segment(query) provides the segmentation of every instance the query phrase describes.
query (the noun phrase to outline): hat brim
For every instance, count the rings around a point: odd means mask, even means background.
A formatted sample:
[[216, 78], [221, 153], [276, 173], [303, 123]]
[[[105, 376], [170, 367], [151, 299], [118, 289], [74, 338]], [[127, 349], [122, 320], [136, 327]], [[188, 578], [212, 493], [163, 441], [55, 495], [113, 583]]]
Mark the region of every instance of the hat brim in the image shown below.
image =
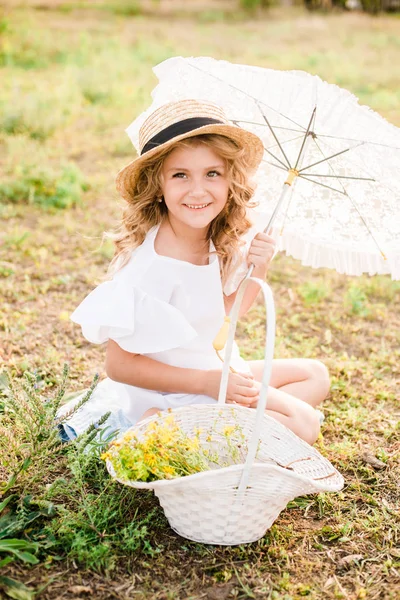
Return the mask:
[[148, 151], [143, 155], [139, 156], [119, 171], [116, 177], [116, 187], [118, 191], [125, 200], [130, 201], [134, 200], [133, 193], [140, 171], [142, 164], [150, 158], [155, 158], [169, 147], [184, 139], [206, 134], [216, 134], [224, 136], [236, 142], [241, 148], [245, 148], [247, 152], [247, 160], [249, 168], [253, 173], [257, 169], [262, 159], [264, 152], [263, 144], [261, 140], [258, 136], [239, 127], [227, 124], [210, 124], [196, 129], [190, 132], [179, 135], [168, 141]]

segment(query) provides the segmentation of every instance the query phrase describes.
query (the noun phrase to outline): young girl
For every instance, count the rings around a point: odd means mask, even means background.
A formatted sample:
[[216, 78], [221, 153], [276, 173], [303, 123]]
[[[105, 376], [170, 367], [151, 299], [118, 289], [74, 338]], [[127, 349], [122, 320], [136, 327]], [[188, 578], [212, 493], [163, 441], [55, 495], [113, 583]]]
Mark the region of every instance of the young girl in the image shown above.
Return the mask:
[[[72, 320], [81, 325], [85, 338], [94, 343], [107, 342], [106, 359], [107, 378], [98, 386], [89, 402], [68, 419], [64, 426], [67, 437], [74, 437], [108, 411], [112, 413], [108, 423], [122, 430], [157, 411], [192, 404], [217, 402], [223, 364], [213, 348], [213, 341], [234, 301], [238, 286], [250, 263], [255, 265], [253, 276], [265, 279], [276, 244], [268, 234], [254, 232], [248, 214], [254, 189], [249, 179], [263, 157], [263, 144], [257, 136], [229, 123], [221, 109], [215, 105], [194, 100], [185, 100], [166, 105], [151, 113], [141, 127], [139, 137], [140, 155], [117, 175], [117, 188], [126, 202], [121, 228], [115, 239], [115, 255], [111, 265], [112, 279], [98, 286], [73, 313]], [[319, 433], [319, 421], [315, 408], [326, 396], [330, 387], [327, 371], [322, 362], [306, 359], [274, 360], [268, 397], [267, 412], [309, 443], [314, 443]], [[244, 361], [235, 346], [226, 401], [254, 408], [257, 404], [264, 361]], [[245, 314], [254, 302], [259, 290], [257, 284], [251, 284], [245, 294], [240, 314]], [[73, 405], [67, 404], [62, 411], [64, 415]]]

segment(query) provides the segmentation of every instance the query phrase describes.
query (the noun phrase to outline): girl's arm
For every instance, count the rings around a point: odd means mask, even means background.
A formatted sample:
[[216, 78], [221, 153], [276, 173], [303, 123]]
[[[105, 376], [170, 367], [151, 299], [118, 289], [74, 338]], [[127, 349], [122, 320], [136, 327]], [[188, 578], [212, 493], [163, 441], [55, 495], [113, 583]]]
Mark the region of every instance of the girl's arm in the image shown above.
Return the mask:
[[113, 340], [109, 340], [107, 345], [105, 369], [108, 377], [112, 380], [138, 387], [168, 393], [204, 394], [206, 386], [206, 371], [195, 369], [174, 367], [142, 355], [128, 352], [124, 350]]
[[[276, 243], [272, 237], [264, 233], [258, 233], [254, 238], [251, 243], [247, 257], [248, 267], [253, 263], [254, 267], [252, 277], [258, 278], [264, 281], [266, 277], [270, 263], [274, 255]], [[251, 282], [245, 291], [239, 313], [239, 317], [245, 315], [251, 307], [258, 295], [260, 288], [257, 283]], [[237, 290], [234, 293], [224, 298], [225, 308], [226, 314], [229, 314], [236, 298]]]
[[[210, 370], [203, 370], [174, 367], [142, 355], [130, 353], [120, 348], [116, 342], [109, 340], [107, 345], [106, 364], [106, 371], [110, 379], [137, 387], [168, 393], [175, 393], [203, 395], [209, 396], [217, 400], [219, 392], [222, 371], [218, 369]], [[253, 378], [250, 374], [231, 373], [229, 377], [226, 401], [230, 403], [234, 402], [250, 406], [258, 401], [259, 389], [254, 383]]]

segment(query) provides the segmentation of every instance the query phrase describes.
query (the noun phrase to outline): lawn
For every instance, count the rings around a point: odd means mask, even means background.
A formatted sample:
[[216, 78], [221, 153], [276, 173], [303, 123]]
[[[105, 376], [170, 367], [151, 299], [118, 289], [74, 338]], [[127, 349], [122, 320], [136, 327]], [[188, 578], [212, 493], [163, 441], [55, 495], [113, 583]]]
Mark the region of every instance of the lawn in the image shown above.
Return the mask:
[[[117, 0], [106, 2], [3, 2], [0, 6], [0, 236], [0, 411], [7, 395], [6, 369], [18, 385], [25, 373], [34, 373], [33, 392], [41, 401], [53, 395], [66, 362], [70, 370], [68, 393], [88, 387], [97, 371], [103, 377], [104, 348], [88, 344], [67, 316], [104, 275], [113, 251], [110, 242], [102, 242], [102, 233], [115, 227], [122, 207], [114, 188], [114, 174], [132, 158], [133, 151], [124, 129], [150, 101], [150, 91], [156, 82], [150, 67], [173, 55], [204, 55], [273, 68], [306, 70], [350, 90], [393, 123], [400, 126], [400, 20], [395, 16], [372, 17], [358, 14], [311, 14], [300, 8], [274, 9], [250, 15], [233, 10], [231, 2], [151, 2], [140, 5]], [[0, 551], [0, 596], [22, 599], [200, 599], [256, 598], [275, 599], [399, 599], [400, 582], [399, 458], [400, 438], [398, 393], [400, 378], [400, 284], [383, 277], [350, 278], [325, 270], [311, 270], [282, 255], [273, 262], [269, 277], [278, 309], [276, 357], [314, 357], [326, 362], [332, 377], [331, 394], [324, 404], [326, 419], [318, 447], [346, 477], [343, 492], [298, 498], [288, 506], [262, 540], [252, 545], [228, 548], [199, 545], [180, 538], [171, 531], [156, 500], [148, 493], [135, 493], [110, 482], [97, 458], [72, 451], [40, 449], [6, 490], [11, 471], [5, 458], [14, 453], [16, 465], [21, 460], [24, 426], [1, 431], [0, 538], [18, 538], [31, 544], [32, 565], [25, 555], [8, 563], [4, 558], [16, 555]], [[258, 304], [240, 325], [239, 341], [244, 357], [261, 358], [265, 315]], [[7, 424], [0, 412], [0, 425]]]

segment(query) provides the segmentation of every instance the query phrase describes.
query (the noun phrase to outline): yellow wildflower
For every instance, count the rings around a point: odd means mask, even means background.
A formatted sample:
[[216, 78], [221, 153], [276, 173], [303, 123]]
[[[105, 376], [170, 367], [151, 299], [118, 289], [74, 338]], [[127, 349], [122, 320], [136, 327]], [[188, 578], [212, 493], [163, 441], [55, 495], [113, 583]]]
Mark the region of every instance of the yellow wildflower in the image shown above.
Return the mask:
[[146, 451], [143, 455], [143, 456], [144, 461], [149, 465], [147, 466], [152, 467], [156, 465], [156, 456], [152, 453], [146, 453]]
[[176, 475], [174, 468], [168, 465], [166, 465], [163, 470], [166, 475]]
[[224, 436], [228, 436], [232, 434], [235, 429], [235, 427], [233, 426], [226, 426], [223, 431]]
[[170, 425], [175, 424], [175, 422], [174, 415], [170, 414], [165, 418], [164, 423], [166, 425]]

